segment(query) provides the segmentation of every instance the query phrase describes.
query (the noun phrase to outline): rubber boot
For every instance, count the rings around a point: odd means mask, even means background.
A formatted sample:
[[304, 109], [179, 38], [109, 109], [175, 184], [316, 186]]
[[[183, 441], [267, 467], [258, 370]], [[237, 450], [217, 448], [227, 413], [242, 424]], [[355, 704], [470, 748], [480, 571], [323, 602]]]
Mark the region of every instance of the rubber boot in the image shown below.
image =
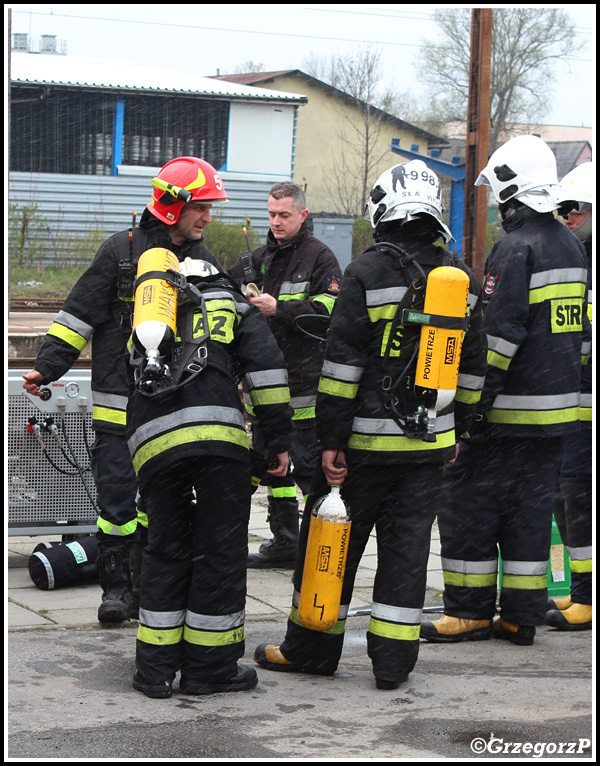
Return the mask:
[[131, 602], [131, 582], [129, 556], [129, 545], [122, 543], [115, 546], [109, 546], [100, 543], [98, 558], [100, 579], [102, 590], [102, 602], [98, 610], [98, 620], [103, 623], [119, 623], [129, 619], [129, 606]]
[[437, 643], [454, 643], [471, 640], [475, 641], [489, 639], [491, 634], [491, 620], [475, 620], [453, 617], [444, 614], [439, 620], [433, 622], [427, 621], [421, 623], [420, 637], [430, 642]]
[[218, 681], [214, 680], [198, 681], [189, 682], [182, 673], [179, 687], [181, 692], [192, 695], [205, 695], [215, 693], [243, 691], [252, 689], [258, 684], [258, 675], [254, 669], [244, 665], [238, 665], [236, 672], [233, 676], [228, 679]]
[[534, 644], [534, 638], [536, 631], [535, 625], [518, 625], [499, 618], [493, 623], [492, 634], [494, 638], [507, 640], [516, 645], [526, 646]]
[[291, 569], [295, 567], [298, 542], [299, 512], [297, 501], [293, 503], [275, 502], [269, 502], [269, 524], [274, 537], [268, 542], [261, 545], [258, 553], [248, 555], [248, 567], [260, 569], [275, 568], [286, 568]]
[[546, 624], [561, 631], [580, 631], [592, 629], [592, 605], [573, 603], [566, 609], [560, 610], [557, 609], [549, 611], [546, 616]]
[[570, 594], [563, 597], [556, 598], [552, 598], [548, 600], [548, 610], [554, 610], [563, 611], [571, 606], [572, 603]]

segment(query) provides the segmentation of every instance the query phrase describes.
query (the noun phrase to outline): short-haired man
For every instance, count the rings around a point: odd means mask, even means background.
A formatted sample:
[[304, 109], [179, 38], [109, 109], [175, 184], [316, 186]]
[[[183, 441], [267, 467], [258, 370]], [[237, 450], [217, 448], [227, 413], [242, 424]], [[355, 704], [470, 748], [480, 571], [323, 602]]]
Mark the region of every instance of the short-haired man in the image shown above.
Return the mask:
[[[314, 429], [315, 402], [324, 353], [324, 345], [298, 328], [296, 321], [298, 317], [307, 315], [329, 317], [341, 284], [341, 269], [333, 252], [323, 243], [311, 235], [307, 227], [308, 211], [303, 190], [296, 183], [282, 182], [272, 187], [268, 201], [270, 228], [265, 245], [253, 251], [250, 264], [241, 259], [229, 271], [240, 284], [255, 283], [262, 293], [250, 299], [264, 314], [283, 354], [288, 373], [295, 428], [290, 453], [293, 467], [285, 478], [268, 479], [268, 506], [269, 522], [273, 538], [261, 546], [259, 553], [249, 555], [249, 568], [294, 567], [297, 547], [299, 508], [296, 489], [297, 484], [305, 497], [308, 492], [311, 478], [319, 458]], [[262, 438], [260, 426], [253, 422], [253, 446], [262, 452]]]
[[138, 260], [142, 253], [154, 247], [163, 247], [173, 252], [182, 263], [186, 258], [207, 261], [222, 270], [217, 260], [202, 243], [203, 232], [211, 220], [211, 206], [228, 200], [222, 181], [215, 168], [203, 159], [185, 156], [176, 158], [167, 163], [152, 181], [152, 195], [141, 217], [139, 226], [113, 235], [102, 244], [93, 261], [70, 292], [48, 331], [32, 370], [24, 375], [23, 387], [28, 394], [39, 396], [43, 385], [59, 379], [70, 369], [93, 336], [93, 349], [91, 377], [95, 439], [91, 452], [91, 467], [97, 491], [99, 568], [102, 597], [97, 619], [103, 623], [118, 623], [137, 617], [139, 605], [138, 579], [142, 548], [147, 532], [147, 518], [136, 502], [137, 484], [126, 440], [126, 409], [130, 385], [131, 370], [128, 343], [131, 333], [133, 309], [133, 286]]

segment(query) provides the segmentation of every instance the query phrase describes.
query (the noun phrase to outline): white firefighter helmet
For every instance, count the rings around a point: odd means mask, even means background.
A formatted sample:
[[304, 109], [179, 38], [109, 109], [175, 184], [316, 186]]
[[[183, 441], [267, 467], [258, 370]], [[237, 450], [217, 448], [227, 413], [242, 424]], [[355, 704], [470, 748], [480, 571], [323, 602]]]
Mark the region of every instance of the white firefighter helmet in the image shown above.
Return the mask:
[[561, 184], [567, 199], [582, 203], [593, 205], [595, 196], [595, 175], [592, 161], [590, 161], [578, 165], [563, 177]]
[[206, 261], [199, 259], [193, 259], [187, 256], [180, 264], [179, 272], [187, 277], [193, 276], [206, 277], [217, 275], [221, 272], [212, 264]]
[[490, 185], [499, 205], [515, 198], [538, 212], [549, 212], [557, 208], [564, 197], [558, 181], [555, 155], [547, 144], [541, 138], [531, 135], [522, 135], [509, 140], [492, 154], [487, 165], [480, 173], [474, 185]]
[[421, 160], [414, 160], [388, 168], [379, 178], [371, 190], [364, 217], [370, 221], [374, 229], [381, 223], [393, 221], [407, 222], [426, 215], [435, 219], [441, 236], [448, 242], [453, 239], [451, 232], [442, 221], [442, 194], [440, 181], [435, 173]]
[[561, 184], [566, 201], [573, 201], [577, 203], [577, 209], [572, 211], [575, 215], [569, 214], [565, 216], [567, 226], [583, 243], [592, 236], [593, 222], [593, 207], [595, 195], [595, 176], [593, 163], [589, 161], [577, 166], [563, 177]]

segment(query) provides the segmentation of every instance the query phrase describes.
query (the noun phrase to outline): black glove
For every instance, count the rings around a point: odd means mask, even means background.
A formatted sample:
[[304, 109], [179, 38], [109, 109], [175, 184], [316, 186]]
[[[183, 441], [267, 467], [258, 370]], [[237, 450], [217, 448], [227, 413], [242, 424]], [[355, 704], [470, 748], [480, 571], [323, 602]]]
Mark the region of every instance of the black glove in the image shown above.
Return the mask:
[[459, 439], [473, 444], [487, 440], [489, 433], [490, 425], [486, 417], [485, 413], [476, 413], [470, 423], [468, 428], [463, 432], [457, 428], [457, 433], [459, 433]]

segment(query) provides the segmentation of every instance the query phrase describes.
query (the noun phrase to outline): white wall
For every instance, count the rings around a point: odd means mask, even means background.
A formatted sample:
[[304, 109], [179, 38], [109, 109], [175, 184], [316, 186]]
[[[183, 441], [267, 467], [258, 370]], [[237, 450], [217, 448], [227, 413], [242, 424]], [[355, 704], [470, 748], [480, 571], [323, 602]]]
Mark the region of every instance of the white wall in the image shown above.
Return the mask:
[[276, 104], [271, 105], [240, 102], [232, 102], [230, 108], [227, 165], [227, 172], [278, 175], [289, 181], [293, 171], [294, 145], [295, 109], [294, 105]]

